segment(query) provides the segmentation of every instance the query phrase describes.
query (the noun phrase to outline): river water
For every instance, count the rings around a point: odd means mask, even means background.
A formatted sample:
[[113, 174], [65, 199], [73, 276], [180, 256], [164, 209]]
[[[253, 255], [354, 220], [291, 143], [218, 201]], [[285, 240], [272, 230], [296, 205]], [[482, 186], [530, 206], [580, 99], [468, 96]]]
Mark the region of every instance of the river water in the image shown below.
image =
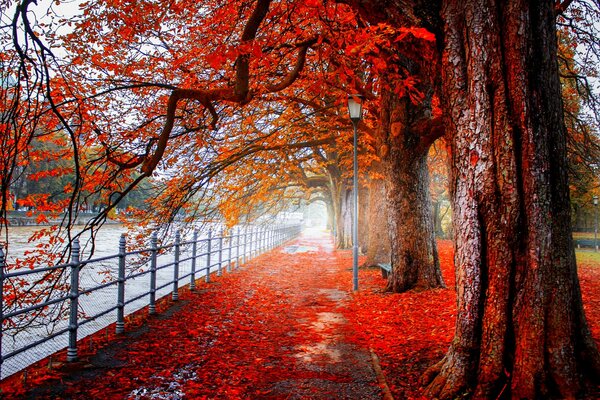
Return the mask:
[[[120, 224], [106, 224], [99, 229], [96, 237], [94, 257], [104, 256], [118, 253], [118, 247], [120, 235], [126, 232], [126, 228]], [[9, 257], [8, 262], [17, 257], [23, 257], [24, 252], [32, 249], [33, 244], [29, 242], [29, 238], [37, 231], [44, 227], [34, 226], [17, 226], [10, 227], [8, 239], [9, 245]], [[89, 235], [80, 239], [82, 247], [86, 244]], [[86, 255], [85, 251], [89, 249], [89, 245], [84, 248], [83, 254]], [[74, 233], [76, 233], [79, 227], [75, 226]]]

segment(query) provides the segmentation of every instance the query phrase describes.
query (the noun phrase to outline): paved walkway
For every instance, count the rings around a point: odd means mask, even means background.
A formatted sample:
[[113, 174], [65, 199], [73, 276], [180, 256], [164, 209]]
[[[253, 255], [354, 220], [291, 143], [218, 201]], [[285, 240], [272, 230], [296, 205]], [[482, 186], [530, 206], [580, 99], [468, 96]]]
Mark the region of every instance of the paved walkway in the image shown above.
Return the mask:
[[[287, 398], [308, 398], [378, 399], [382, 398], [373, 366], [371, 356], [368, 349], [361, 349], [345, 341], [345, 329], [346, 321], [340, 309], [348, 299], [351, 281], [348, 269], [349, 253], [345, 253], [345, 261], [339, 253], [333, 253], [333, 245], [329, 236], [322, 234], [315, 237], [304, 236], [282, 249], [280, 272], [274, 275], [265, 270], [260, 272], [269, 274], [269, 279], [264, 284], [289, 287], [285, 294], [289, 301], [286, 311], [300, 316], [302, 330], [295, 333], [298, 338], [307, 338], [295, 348], [296, 368], [315, 372], [322, 375], [274, 383], [272, 394]], [[349, 278], [345, 281], [340, 281], [340, 275]]]
[[64, 379], [62, 383], [29, 394], [29, 398], [125, 398], [184, 399], [209, 398], [328, 399], [383, 399], [369, 349], [360, 348], [346, 340], [348, 326], [342, 310], [350, 295], [351, 285], [351, 261], [349, 252], [334, 252], [330, 237], [322, 232], [312, 230], [283, 247], [254, 259], [234, 273], [226, 274], [183, 300], [179, 309], [167, 316], [152, 319], [148, 327], [109, 347], [80, 366], [83, 371]]

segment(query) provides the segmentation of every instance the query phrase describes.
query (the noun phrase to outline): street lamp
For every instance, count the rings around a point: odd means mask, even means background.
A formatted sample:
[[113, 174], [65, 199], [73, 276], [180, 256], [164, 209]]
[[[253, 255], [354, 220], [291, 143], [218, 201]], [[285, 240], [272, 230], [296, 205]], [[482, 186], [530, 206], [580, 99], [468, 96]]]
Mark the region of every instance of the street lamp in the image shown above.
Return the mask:
[[352, 122], [354, 130], [353, 145], [353, 225], [352, 230], [353, 252], [353, 290], [358, 291], [358, 174], [357, 151], [357, 126], [362, 116], [362, 112], [363, 96], [359, 94], [350, 94], [348, 97], [348, 107], [350, 118]]
[[594, 194], [593, 199], [593, 203], [595, 207], [595, 221], [594, 236], [595, 252], [599, 251], [598, 250], [597, 234], [598, 232], [598, 196]]

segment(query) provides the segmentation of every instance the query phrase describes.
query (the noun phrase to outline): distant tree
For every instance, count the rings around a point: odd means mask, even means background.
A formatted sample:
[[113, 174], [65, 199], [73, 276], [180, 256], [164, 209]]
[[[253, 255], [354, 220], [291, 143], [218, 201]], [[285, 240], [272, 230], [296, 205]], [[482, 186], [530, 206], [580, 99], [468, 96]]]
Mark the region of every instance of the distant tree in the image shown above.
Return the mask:
[[[596, 97], [587, 81], [597, 74], [588, 66], [583, 67], [580, 60], [587, 57], [576, 52], [578, 44], [593, 51], [593, 46], [586, 46], [585, 36], [580, 44], [576, 39], [580, 35], [576, 35], [573, 30], [567, 26], [563, 26], [558, 33], [558, 57], [567, 134], [567, 142], [570, 190], [573, 215], [573, 223], [575, 228], [582, 222], [582, 218], [593, 213], [592, 196], [599, 193], [600, 183], [598, 179], [600, 160], [600, 144], [598, 127]], [[558, 20], [568, 20], [564, 16]]]

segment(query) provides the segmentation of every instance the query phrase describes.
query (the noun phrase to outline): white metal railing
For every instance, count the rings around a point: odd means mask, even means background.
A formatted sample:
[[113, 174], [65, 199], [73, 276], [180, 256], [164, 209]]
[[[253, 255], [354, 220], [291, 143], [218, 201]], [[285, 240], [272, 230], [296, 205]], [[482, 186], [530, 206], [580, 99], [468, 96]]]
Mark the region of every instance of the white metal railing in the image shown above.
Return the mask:
[[[156, 313], [156, 299], [170, 294], [173, 301], [179, 299], [179, 285], [189, 279], [189, 288], [194, 291], [199, 274], [204, 274], [205, 282], [210, 282], [212, 272], [220, 276], [224, 268], [229, 272], [248, 260], [297, 236], [301, 231], [301, 225], [278, 225], [267, 227], [249, 227], [233, 229], [230, 234], [213, 236], [212, 229], [201, 239], [197, 230], [190, 241], [183, 241], [177, 231], [173, 243], [159, 246], [155, 232], [151, 237], [149, 248], [126, 252], [126, 235], [120, 237], [118, 254], [81, 261], [79, 240], [73, 240], [71, 262], [54, 266], [8, 272], [3, 252], [0, 246], [0, 372], [3, 379], [67, 346], [67, 361], [75, 361], [78, 357], [78, 339], [94, 333], [116, 321], [116, 333], [123, 333], [125, 316], [142, 308], [147, 305], [150, 314]], [[14, 287], [23, 280], [37, 282], [48, 276], [63, 276], [64, 285], [58, 285], [37, 301], [20, 302], [16, 299]], [[35, 319], [52, 309], [52, 319], [43, 326], [27, 326], [26, 321]], [[98, 282], [99, 272], [113, 270], [113, 276]], [[171, 258], [170, 262], [160, 262], [164, 257]], [[13, 288], [8, 296], [7, 287]], [[116, 311], [116, 318], [109, 315]]]

